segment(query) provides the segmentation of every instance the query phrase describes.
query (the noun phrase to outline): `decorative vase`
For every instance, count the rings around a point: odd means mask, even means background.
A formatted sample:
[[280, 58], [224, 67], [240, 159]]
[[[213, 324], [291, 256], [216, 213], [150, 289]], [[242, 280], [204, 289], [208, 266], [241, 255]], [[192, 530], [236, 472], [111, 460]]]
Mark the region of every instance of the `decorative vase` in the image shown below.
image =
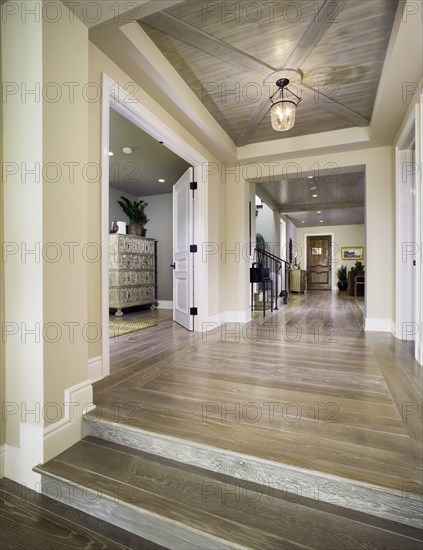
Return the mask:
[[128, 230], [128, 234], [130, 235], [141, 236], [142, 230], [142, 226], [141, 226], [138, 224], [130, 224], [127, 226]]

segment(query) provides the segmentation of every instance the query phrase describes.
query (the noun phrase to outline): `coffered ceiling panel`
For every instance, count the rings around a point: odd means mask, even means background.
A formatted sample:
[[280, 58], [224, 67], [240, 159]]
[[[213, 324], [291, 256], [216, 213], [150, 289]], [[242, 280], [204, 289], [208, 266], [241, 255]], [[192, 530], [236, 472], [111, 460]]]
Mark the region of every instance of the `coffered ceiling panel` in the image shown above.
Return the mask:
[[[149, 15], [140, 21], [141, 26], [236, 144], [240, 145], [358, 126], [367, 126], [370, 120], [395, 14], [398, 4], [398, 0], [323, 0], [319, 2], [306, 0], [272, 2], [243, 0], [196, 2], [186, 0], [166, 10]], [[279, 76], [274, 72], [289, 69], [299, 70], [302, 77], [301, 91], [303, 99], [298, 108], [296, 125], [289, 132], [277, 132], [272, 129], [268, 111], [270, 104], [269, 97], [276, 90], [274, 83]]]

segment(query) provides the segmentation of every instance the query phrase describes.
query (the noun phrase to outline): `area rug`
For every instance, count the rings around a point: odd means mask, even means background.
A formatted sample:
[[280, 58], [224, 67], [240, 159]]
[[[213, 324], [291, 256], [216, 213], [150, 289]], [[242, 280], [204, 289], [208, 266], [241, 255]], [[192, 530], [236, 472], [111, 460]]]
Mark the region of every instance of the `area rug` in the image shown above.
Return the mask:
[[159, 323], [155, 322], [128, 321], [109, 321], [109, 337], [112, 338], [141, 330], [155, 326]]

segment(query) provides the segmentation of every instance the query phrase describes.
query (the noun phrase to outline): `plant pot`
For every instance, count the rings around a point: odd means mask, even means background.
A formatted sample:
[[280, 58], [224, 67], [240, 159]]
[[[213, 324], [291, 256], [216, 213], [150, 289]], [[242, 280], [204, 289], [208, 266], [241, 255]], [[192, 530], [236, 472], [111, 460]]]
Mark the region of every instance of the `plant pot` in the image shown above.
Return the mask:
[[141, 235], [142, 237], [146, 237], [147, 229], [143, 227], [142, 226]]
[[337, 284], [339, 291], [343, 291], [347, 290], [348, 286], [348, 281], [338, 281]]
[[130, 224], [127, 226], [128, 230], [128, 234], [131, 235], [141, 236], [142, 230], [142, 226], [138, 224]]

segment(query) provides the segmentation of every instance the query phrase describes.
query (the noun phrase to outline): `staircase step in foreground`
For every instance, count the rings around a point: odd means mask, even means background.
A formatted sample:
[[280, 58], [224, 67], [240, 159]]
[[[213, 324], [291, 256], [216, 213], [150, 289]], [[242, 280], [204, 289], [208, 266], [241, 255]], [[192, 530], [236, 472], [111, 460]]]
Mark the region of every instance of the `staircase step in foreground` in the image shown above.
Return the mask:
[[316, 471], [293, 466], [181, 438], [139, 428], [126, 423], [117, 423], [107, 417], [108, 411], [103, 409], [101, 418], [97, 418], [95, 411], [86, 415], [89, 426], [89, 434], [94, 437], [117, 443], [152, 454], [202, 468], [208, 471], [228, 475], [237, 479], [257, 483], [282, 492], [292, 502], [314, 502], [321, 507], [326, 505], [358, 512], [417, 528], [422, 528], [423, 511], [421, 497], [411, 494], [406, 496], [401, 492]]
[[422, 532], [416, 528], [318, 502], [312, 502], [302, 498], [300, 502], [294, 502], [289, 495], [278, 489], [201, 468], [109, 441], [89, 436], [45, 464], [34, 468], [42, 476], [42, 490], [45, 495], [68, 504], [135, 534], [168, 548], [184, 550], [255, 549], [354, 549], [403, 548], [420, 550]]

